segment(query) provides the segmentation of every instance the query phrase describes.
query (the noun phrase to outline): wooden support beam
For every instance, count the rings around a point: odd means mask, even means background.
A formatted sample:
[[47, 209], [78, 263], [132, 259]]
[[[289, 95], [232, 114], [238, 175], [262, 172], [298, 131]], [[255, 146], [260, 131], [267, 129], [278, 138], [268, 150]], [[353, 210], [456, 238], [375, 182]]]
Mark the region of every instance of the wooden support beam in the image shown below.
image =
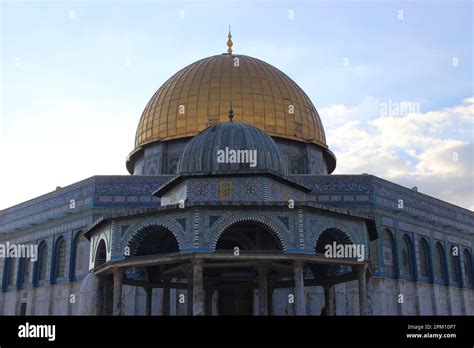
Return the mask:
[[211, 278], [205, 278], [206, 282], [222, 282], [220, 281], [232, 283], [235, 282], [250, 282], [257, 283], [257, 278], [252, 276], [244, 276], [240, 277], [231, 277]]
[[162, 274], [167, 275], [171, 275], [177, 273], [185, 273], [189, 265], [185, 264], [182, 264], [171, 268], [162, 270], [161, 273]]
[[204, 264], [204, 268], [224, 268], [243, 267], [255, 267], [257, 263], [253, 262], [212, 262], [210, 263], [206, 263]]
[[[124, 278], [122, 284], [125, 285], [140, 287], [147, 288], [163, 288], [163, 283], [151, 283], [146, 281], [129, 279]], [[170, 284], [170, 288], [177, 289], [186, 289], [187, 287], [188, 286], [184, 283], [172, 282]]]
[[277, 263], [274, 262], [270, 264], [270, 268], [290, 273], [292, 274], [293, 272], [293, 267], [289, 265]]
[[[333, 285], [346, 282], [357, 279], [357, 273], [351, 272], [352, 273], [347, 273], [340, 275], [315, 279], [305, 279], [304, 284], [305, 287], [318, 286]], [[275, 281], [274, 288], [290, 288], [294, 287], [294, 280], [281, 280], [279, 281]]]
[[224, 289], [258, 289], [258, 284], [245, 282], [241, 282], [243, 283], [227, 283], [217, 284], [213, 285], [213, 289], [217, 290]]
[[[202, 259], [206, 261], [213, 261], [230, 262], [235, 261], [235, 257], [232, 252], [226, 253], [197, 252], [195, 253], [184, 254], [176, 253], [163, 255], [163, 254], [150, 255], [130, 257], [124, 259], [109, 261], [104, 264], [93, 269], [93, 271], [97, 276], [112, 273], [114, 269], [118, 268], [137, 267], [147, 267], [159, 265], [174, 264], [188, 262], [194, 259]], [[342, 265], [357, 266], [364, 263], [354, 258], [327, 258], [322, 255], [316, 255], [277, 253], [251, 254], [247, 254], [241, 253], [239, 257], [239, 262], [257, 262], [261, 261], [270, 262], [287, 262], [300, 261], [306, 264], [312, 264]]]

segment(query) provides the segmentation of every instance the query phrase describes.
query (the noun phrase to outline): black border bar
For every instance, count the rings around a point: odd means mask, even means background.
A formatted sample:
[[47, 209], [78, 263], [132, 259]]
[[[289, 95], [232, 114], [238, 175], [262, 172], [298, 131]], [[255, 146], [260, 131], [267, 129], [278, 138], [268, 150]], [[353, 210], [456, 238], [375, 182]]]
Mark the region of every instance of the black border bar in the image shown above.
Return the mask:
[[[283, 344], [291, 346], [302, 344], [344, 344], [355, 345], [360, 344], [431, 345], [446, 344], [450, 346], [459, 345], [472, 347], [474, 343], [474, 316], [449, 316], [444, 317], [422, 316], [399, 317], [395, 316], [357, 316], [295, 317], [283, 316], [261, 317], [168, 317], [124, 316], [120, 317], [60, 316], [2, 316], [0, 320], [0, 344], [2, 348], [17, 345], [50, 345], [87, 344], [114, 345], [125, 344], [133, 346], [152, 344], [220, 344], [255, 344], [259, 345], [272, 344]], [[55, 325], [55, 341], [50, 341], [46, 338], [22, 338], [18, 336], [20, 325]], [[455, 334], [456, 338], [434, 338], [432, 334]], [[428, 334], [420, 338], [408, 338], [407, 334]]]

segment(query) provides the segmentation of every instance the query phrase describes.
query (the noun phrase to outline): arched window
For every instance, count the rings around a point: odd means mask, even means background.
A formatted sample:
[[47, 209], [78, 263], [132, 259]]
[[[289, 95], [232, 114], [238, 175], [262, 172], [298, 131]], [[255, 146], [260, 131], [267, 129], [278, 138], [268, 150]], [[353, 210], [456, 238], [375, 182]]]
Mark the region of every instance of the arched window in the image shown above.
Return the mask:
[[420, 271], [420, 275], [424, 277], [430, 277], [429, 256], [429, 247], [427, 242], [424, 238], [420, 240], [419, 245], [419, 253]]
[[85, 273], [88, 269], [88, 251], [89, 249], [88, 244], [88, 240], [84, 236], [82, 232], [81, 232], [76, 235], [74, 242], [74, 264], [73, 266], [74, 276], [80, 275]]
[[[332, 246], [334, 242], [337, 245], [349, 245], [354, 244], [350, 238], [346, 233], [339, 229], [335, 228], [328, 228], [321, 233], [317, 240], [315, 251], [316, 254], [325, 254], [327, 246]], [[322, 277], [328, 277], [337, 275], [342, 274], [348, 271], [348, 267], [340, 265], [326, 265], [319, 264], [315, 265], [311, 265], [310, 268], [315, 278]]]
[[410, 280], [413, 276], [413, 265], [412, 254], [413, 256], [411, 242], [408, 236], [404, 235], [401, 241], [401, 252], [402, 262], [401, 266], [403, 273], [404, 274], [410, 276]]
[[391, 276], [395, 276], [395, 250], [394, 245], [395, 245], [392, 233], [389, 230], [385, 229], [383, 235], [383, 262], [384, 270], [386, 274]]
[[65, 273], [66, 259], [66, 241], [62, 238], [58, 241], [57, 245], [56, 254], [56, 269], [55, 276], [58, 278], [64, 277]]
[[458, 261], [459, 253], [455, 256], [454, 251], [455, 248], [459, 249], [459, 247], [453, 246], [451, 246], [450, 249], [449, 255], [451, 272], [452, 280], [456, 282], [460, 281], [460, 274], [459, 270]]
[[[168, 174], [175, 174], [177, 171], [179, 161], [179, 157], [173, 157], [175, 158], [170, 158], [168, 162]], [[148, 175], [153, 175], [150, 173], [148, 173]]]
[[471, 264], [472, 261], [471, 256], [468, 250], [464, 250], [463, 255], [463, 261], [465, 276], [465, 284], [471, 287], [473, 283], [473, 278]]
[[94, 261], [94, 267], [100, 266], [106, 262], [107, 253], [106, 249], [106, 245], [103, 239], [101, 240], [100, 240], [96, 250], [96, 253]]
[[289, 163], [290, 173], [293, 174], [306, 174], [305, 166], [305, 162], [304, 158], [300, 157], [289, 156]]
[[16, 269], [15, 265], [16, 263], [16, 259], [11, 257], [7, 259], [7, 283], [8, 286], [13, 286], [15, 281], [15, 273]]
[[38, 267], [38, 280], [46, 280], [47, 278], [47, 273], [48, 253], [48, 249], [46, 243], [43, 242], [40, 246], [39, 248]]
[[441, 244], [442, 243], [437, 242], [435, 247], [434, 258], [434, 269], [435, 277], [436, 279], [445, 281], [446, 280], [445, 273], [445, 263], [444, 250]]
[[21, 284], [25, 284], [30, 282], [31, 280], [31, 259], [28, 257], [23, 259], [22, 267]]

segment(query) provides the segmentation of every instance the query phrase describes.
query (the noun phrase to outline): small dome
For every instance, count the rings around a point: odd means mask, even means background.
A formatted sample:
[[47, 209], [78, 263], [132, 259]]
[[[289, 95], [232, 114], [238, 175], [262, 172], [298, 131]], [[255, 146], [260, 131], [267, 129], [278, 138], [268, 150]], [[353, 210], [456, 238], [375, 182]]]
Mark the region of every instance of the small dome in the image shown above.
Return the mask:
[[178, 168], [178, 174], [232, 174], [269, 172], [283, 176], [287, 176], [287, 169], [282, 155], [274, 140], [262, 131], [250, 125], [236, 122], [226, 122], [215, 124], [207, 128], [190, 140], [181, 157]]

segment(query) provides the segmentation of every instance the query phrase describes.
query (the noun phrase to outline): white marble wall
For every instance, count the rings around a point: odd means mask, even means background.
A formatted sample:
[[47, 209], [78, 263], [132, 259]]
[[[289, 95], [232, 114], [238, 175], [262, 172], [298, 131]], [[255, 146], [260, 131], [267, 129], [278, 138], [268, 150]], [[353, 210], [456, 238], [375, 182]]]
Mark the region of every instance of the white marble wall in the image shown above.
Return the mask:
[[[379, 315], [474, 315], [474, 291], [469, 289], [463, 289], [377, 277], [372, 277], [369, 284], [369, 313]], [[20, 311], [20, 304], [27, 302], [27, 315], [71, 315], [92, 314], [93, 310], [89, 302], [93, 296], [92, 290], [87, 287], [81, 287], [81, 282], [76, 282], [24, 290], [0, 293], [0, 314], [7, 315], [18, 315]], [[336, 315], [359, 315], [358, 285], [356, 280], [345, 283], [339, 284], [334, 287], [334, 306]], [[123, 309], [125, 315], [145, 315], [146, 293], [142, 287], [124, 286], [123, 291]], [[293, 293], [293, 289], [275, 289], [273, 296], [273, 310], [276, 315], [294, 315], [294, 304], [289, 302], [289, 295]], [[308, 315], [319, 315], [324, 304], [324, 292], [322, 287], [305, 288], [306, 310]], [[187, 307], [186, 303], [179, 303], [179, 294], [187, 295], [185, 290], [171, 290], [170, 307], [171, 315], [186, 315]], [[152, 315], [161, 315], [162, 289], [153, 289]], [[218, 292], [215, 292], [213, 298], [213, 314], [217, 313]], [[258, 295], [255, 291], [254, 309], [258, 314]], [[403, 303], [398, 303], [398, 294], [403, 294]], [[75, 295], [76, 304], [70, 302], [71, 294]]]

